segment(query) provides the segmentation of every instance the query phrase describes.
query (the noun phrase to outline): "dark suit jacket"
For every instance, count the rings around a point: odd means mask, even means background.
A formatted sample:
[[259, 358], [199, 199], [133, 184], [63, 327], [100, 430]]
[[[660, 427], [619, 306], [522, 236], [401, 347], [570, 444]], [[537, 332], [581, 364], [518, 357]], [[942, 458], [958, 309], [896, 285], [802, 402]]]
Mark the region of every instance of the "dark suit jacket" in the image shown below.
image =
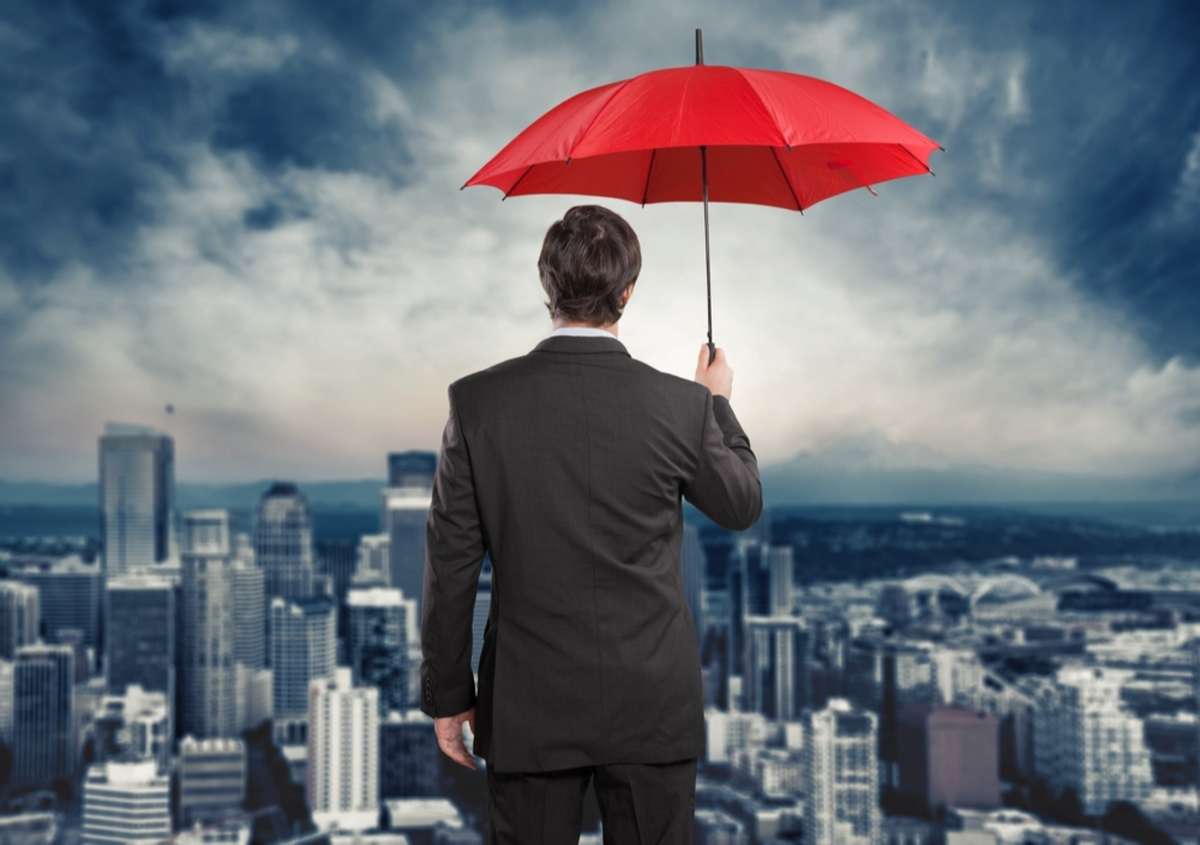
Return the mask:
[[[682, 496], [723, 527], [740, 530], [752, 526], [763, 508], [757, 461], [728, 401], [698, 383], [665, 373], [633, 358], [617, 337], [556, 335], [541, 340], [531, 352], [457, 379], [448, 387], [449, 417], [444, 430], [427, 524], [421, 612], [421, 710], [433, 718], [458, 714], [475, 705], [474, 751], [495, 771], [542, 771], [611, 762], [664, 762], [702, 755], [704, 747], [703, 697], [698, 643], [681, 576]], [[480, 656], [478, 694], [471, 669], [472, 617], [478, 578], [485, 551], [493, 563], [492, 599]]]

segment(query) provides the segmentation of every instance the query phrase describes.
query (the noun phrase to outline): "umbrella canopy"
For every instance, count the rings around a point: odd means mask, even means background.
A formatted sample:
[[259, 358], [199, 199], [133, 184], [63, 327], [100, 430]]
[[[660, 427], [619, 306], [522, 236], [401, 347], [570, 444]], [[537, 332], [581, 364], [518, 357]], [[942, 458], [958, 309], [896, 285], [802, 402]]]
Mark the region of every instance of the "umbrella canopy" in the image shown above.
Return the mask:
[[[489, 185], [509, 196], [536, 194], [597, 195], [646, 203], [705, 201], [706, 265], [708, 254], [707, 201], [760, 204], [803, 212], [821, 200], [857, 188], [864, 188], [896, 178], [930, 173], [929, 158], [941, 145], [866, 98], [828, 81], [785, 71], [704, 64], [700, 30], [696, 30], [697, 64], [659, 69], [583, 91], [554, 106], [517, 135], [461, 186]], [[711, 349], [711, 284], [709, 280], [709, 340]]]

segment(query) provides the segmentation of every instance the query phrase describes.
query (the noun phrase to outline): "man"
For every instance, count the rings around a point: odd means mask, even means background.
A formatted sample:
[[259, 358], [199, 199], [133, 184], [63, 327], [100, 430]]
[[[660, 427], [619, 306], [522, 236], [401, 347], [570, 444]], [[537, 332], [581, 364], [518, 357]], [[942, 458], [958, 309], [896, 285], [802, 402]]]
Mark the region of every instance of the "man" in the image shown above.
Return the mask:
[[[681, 577], [682, 497], [726, 529], [750, 528], [762, 511], [762, 492], [755, 454], [730, 405], [732, 373], [720, 348], [710, 365], [708, 345], [702, 345], [694, 382], [665, 373], [633, 358], [618, 337], [617, 325], [641, 270], [640, 245], [628, 222], [603, 206], [572, 206], [547, 232], [537, 266], [555, 329], [529, 352], [460, 378], [448, 386], [449, 418], [444, 429], [428, 521], [421, 618], [421, 710], [433, 718], [441, 751], [464, 766], [476, 766], [463, 741], [462, 723], [471, 724], [474, 752], [487, 760], [491, 843], [552, 845], [579, 842], [583, 791], [594, 778], [607, 844], [691, 843], [697, 758], [704, 750], [703, 698], [698, 644]], [[471, 670], [473, 606], [484, 552], [493, 560], [492, 598], [480, 655], [478, 693]]]

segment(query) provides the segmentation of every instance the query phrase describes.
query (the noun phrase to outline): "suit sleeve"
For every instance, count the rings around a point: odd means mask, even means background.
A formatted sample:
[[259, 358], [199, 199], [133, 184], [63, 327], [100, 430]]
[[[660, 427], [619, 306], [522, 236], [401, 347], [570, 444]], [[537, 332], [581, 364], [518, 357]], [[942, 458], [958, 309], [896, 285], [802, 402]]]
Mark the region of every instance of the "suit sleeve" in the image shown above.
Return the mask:
[[443, 432], [426, 527], [426, 537], [421, 604], [421, 708], [423, 712], [433, 718], [460, 714], [474, 705], [476, 698], [475, 682], [470, 666], [472, 643], [472, 620], [479, 575], [486, 550], [467, 445], [461, 425], [454, 384], [448, 388], [450, 411]]
[[683, 495], [702, 512], [721, 527], [731, 530], [745, 530], [757, 522], [763, 507], [762, 487], [756, 458], [746, 434], [739, 423], [727, 398], [706, 390], [705, 415], [696, 471], [683, 487]]

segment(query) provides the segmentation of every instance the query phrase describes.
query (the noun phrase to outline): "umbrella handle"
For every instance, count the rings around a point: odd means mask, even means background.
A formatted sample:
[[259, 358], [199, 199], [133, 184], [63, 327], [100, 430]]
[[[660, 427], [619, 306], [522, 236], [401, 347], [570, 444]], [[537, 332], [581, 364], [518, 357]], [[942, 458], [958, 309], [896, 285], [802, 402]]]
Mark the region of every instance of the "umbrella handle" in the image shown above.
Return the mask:
[[709, 359], [708, 363], [710, 366], [715, 358], [715, 354], [716, 350], [715, 346], [710, 339], [707, 343], [709, 350]]

